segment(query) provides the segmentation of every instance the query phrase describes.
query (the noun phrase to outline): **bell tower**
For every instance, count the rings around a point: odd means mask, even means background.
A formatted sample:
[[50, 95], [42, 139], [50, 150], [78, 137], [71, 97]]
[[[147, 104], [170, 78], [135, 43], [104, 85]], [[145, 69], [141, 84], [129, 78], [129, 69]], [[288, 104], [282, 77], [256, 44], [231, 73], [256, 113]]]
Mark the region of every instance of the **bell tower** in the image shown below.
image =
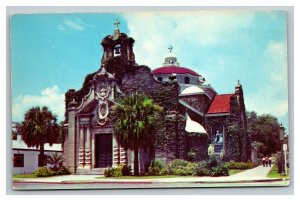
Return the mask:
[[101, 66], [105, 66], [110, 64], [109, 63], [115, 61], [113, 60], [118, 60], [117, 64], [127, 65], [131, 65], [135, 64], [135, 56], [133, 52], [133, 48], [134, 40], [133, 38], [129, 37], [124, 33], [120, 33], [119, 26], [120, 22], [117, 18], [114, 23], [115, 27], [114, 29], [114, 33], [111, 35], [106, 36], [102, 41], [101, 44], [103, 47], [103, 54], [101, 62]]

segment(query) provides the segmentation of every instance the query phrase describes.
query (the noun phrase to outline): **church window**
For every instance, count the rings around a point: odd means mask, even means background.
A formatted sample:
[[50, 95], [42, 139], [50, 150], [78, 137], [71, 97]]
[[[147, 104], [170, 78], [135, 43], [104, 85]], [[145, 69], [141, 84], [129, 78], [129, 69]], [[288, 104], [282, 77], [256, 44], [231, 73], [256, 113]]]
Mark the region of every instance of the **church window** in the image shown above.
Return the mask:
[[14, 167], [24, 167], [24, 154], [14, 154]]
[[190, 84], [190, 80], [189, 77], [185, 77], [184, 81], [186, 85], [187, 84]]
[[156, 78], [160, 81], [162, 81], [162, 77], [160, 77]]
[[116, 57], [121, 55], [121, 46], [122, 45], [118, 44], [114, 47], [114, 57]]

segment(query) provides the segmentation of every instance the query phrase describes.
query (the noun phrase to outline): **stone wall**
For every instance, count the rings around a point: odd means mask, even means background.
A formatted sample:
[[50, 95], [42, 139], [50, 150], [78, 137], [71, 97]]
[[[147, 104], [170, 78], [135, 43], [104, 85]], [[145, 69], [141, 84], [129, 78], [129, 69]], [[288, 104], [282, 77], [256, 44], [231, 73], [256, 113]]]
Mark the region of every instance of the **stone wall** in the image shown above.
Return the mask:
[[[187, 147], [189, 147], [189, 149], [187, 151], [188, 154], [187, 159], [191, 161], [199, 161], [206, 160], [208, 157], [208, 150], [207, 135], [203, 134], [195, 133], [189, 133], [187, 136]], [[196, 155], [192, 156], [188, 153], [196, 153], [194, 154]]]
[[199, 94], [201, 95], [184, 96], [180, 96], [180, 99], [186, 103], [199, 111], [204, 114], [207, 112], [208, 108], [210, 105], [210, 101], [208, 97], [204, 94]]
[[251, 153], [249, 150], [250, 148], [250, 144], [247, 133], [246, 123], [243, 117], [245, 110], [244, 102], [243, 98], [239, 97], [235, 93], [230, 99], [230, 115], [214, 116], [206, 116], [205, 121], [205, 127], [209, 135], [208, 138], [208, 142], [211, 143], [211, 139], [212, 133], [211, 134], [212, 127], [216, 124], [221, 124], [224, 128], [224, 150], [225, 152], [224, 159], [228, 161], [232, 160], [237, 161], [246, 161], [250, 159]]

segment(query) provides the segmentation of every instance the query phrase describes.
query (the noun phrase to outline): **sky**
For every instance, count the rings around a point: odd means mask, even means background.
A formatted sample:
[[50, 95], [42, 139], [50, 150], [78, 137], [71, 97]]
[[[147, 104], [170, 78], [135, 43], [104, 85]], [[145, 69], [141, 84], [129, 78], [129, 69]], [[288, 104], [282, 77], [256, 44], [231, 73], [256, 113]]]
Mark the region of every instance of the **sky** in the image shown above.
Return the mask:
[[47, 105], [51, 111], [57, 115], [59, 121], [64, 120], [64, 95], [67, 90], [73, 88], [77, 90], [82, 86], [85, 76], [98, 70], [103, 52], [100, 43], [105, 36], [113, 34], [115, 18], [120, 20], [120, 31], [127, 34], [135, 39], [134, 50], [137, 64], [147, 65], [152, 69], [160, 67], [169, 51], [167, 47], [171, 45], [180, 65], [192, 69], [206, 78], [206, 84], [210, 84], [219, 94], [228, 93], [234, 93], [234, 88], [239, 80], [243, 87], [246, 109], [248, 111], [256, 111], [259, 115], [266, 114], [273, 114], [288, 130], [287, 44], [286, 15], [285, 11], [204, 11], [162, 12], [101, 13], [79, 14], [20, 14], [12, 16], [10, 25], [11, 31], [12, 106], [12, 120], [19, 122], [23, 120], [24, 114], [30, 107], [38, 105]]

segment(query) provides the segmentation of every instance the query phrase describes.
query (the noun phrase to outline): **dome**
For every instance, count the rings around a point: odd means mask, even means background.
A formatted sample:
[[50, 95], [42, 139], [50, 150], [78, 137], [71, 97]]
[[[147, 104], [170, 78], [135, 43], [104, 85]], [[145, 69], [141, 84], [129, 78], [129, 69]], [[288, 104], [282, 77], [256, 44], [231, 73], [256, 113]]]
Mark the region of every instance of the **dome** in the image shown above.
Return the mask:
[[201, 124], [197, 122], [192, 120], [186, 112], [186, 124], [185, 131], [189, 132], [200, 133], [207, 134], [206, 130], [204, 128]]
[[153, 73], [156, 75], [163, 74], [174, 74], [172, 73], [179, 74], [188, 74], [196, 76], [200, 76], [199, 74], [192, 70], [184, 67], [174, 66], [166, 66], [164, 67], [160, 67], [154, 70], [153, 69]]
[[180, 95], [194, 94], [205, 93], [204, 90], [197, 86], [192, 86], [185, 88], [181, 93]]

